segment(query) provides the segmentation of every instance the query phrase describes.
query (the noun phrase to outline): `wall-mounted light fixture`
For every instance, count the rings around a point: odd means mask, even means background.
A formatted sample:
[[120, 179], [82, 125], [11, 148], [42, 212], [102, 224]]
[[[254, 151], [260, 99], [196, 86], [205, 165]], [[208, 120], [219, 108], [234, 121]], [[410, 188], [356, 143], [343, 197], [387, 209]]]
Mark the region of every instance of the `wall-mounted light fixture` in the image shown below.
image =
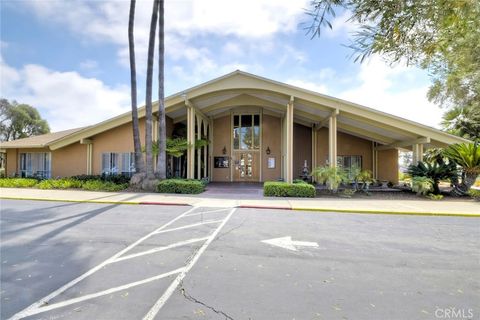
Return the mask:
[[270, 155], [271, 151], [269, 147], [270, 146], [267, 146], [266, 153], [268, 155]]
[[227, 154], [227, 150], [225, 145], [224, 148], [222, 150], [223, 155], [226, 155]]

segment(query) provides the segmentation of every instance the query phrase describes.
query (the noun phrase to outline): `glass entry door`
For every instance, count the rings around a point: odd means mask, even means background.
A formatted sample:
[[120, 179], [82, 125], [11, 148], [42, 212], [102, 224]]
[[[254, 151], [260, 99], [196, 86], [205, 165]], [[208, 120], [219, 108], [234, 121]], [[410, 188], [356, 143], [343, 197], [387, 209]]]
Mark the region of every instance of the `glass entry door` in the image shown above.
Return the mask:
[[259, 171], [258, 164], [259, 166], [258, 156], [258, 152], [249, 152], [235, 151], [234, 154], [233, 165], [234, 163], [234, 171], [233, 173], [234, 177], [234, 181], [255, 182], [259, 181]]

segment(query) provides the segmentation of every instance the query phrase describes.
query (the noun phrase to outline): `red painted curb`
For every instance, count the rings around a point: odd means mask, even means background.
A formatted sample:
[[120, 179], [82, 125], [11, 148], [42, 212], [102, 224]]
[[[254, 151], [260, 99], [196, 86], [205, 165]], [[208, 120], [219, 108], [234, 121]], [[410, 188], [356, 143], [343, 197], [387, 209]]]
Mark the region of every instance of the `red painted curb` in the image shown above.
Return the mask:
[[246, 208], [263, 209], [271, 209], [288, 210], [292, 210], [292, 208], [288, 207], [269, 206], [265, 206], [249, 205], [240, 205], [236, 207], [239, 208]]
[[189, 204], [185, 203], [177, 203], [159, 202], [150, 202], [146, 201], [148, 202], [140, 202], [137, 204], [142, 205], [164, 205], [181, 206], [190, 206]]

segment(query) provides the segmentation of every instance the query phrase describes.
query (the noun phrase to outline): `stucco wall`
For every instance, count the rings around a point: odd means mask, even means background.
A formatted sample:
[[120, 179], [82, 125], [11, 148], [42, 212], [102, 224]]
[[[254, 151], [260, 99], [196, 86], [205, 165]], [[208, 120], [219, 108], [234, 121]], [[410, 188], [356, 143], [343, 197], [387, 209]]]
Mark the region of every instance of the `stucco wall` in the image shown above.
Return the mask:
[[[231, 119], [230, 115], [218, 118], [213, 120], [213, 157], [217, 156], [226, 156], [231, 157]], [[230, 181], [230, 168], [213, 168], [212, 171], [212, 181]], [[222, 151], [225, 146], [228, 154], [224, 155]], [[232, 166], [231, 160], [230, 162], [230, 167]]]
[[[261, 152], [262, 160], [262, 177], [263, 181], [278, 180], [281, 176], [281, 159], [282, 161], [281, 152], [281, 118], [268, 115], [263, 115], [262, 126], [262, 148]], [[268, 161], [267, 163], [269, 157], [275, 157], [275, 169], [268, 169]], [[267, 156], [266, 151], [267, 147], [269, 147], [271, 153]]]
[[66, 147], [52, 151], [52, 177], [64, 177], [85, 174], [87, 173], [87, 145], [83, 145], [79, 143], [75, 143]]
[[[337, 156], [358, 155], [362, 156], [362, 169], [372, 170], [372, 142], [343, 132], [337, 132]], [[317, 131], [317, 166], [325, 166], [328, 158], [328, 128], [323, 128]]]
[[399, 170], [398, 163], [398, 150], [394, 149], [389, 150], [378, 151], [378, 157], [377, 155], [378, 162], [377, 164], [378, 172], [377, 176], [379, 180], [386, 180], [396, 184], [398, 183], [398, 174]]
[[6, 176], [9, 177], [14, 175], [17, 173], [18, 163], [17, 150], [19, 149], [7, 149], [6, 152]]
[[293, 160], [293, 178], [296, 179], [300, 178], [304, 165], [305, 160], [307, 160], [307, 165], [310, 171], [312, 170], [311, 162], [312, 160], [312, 137], [311, 128], [300, 124], [294, 123], [294, 127]]

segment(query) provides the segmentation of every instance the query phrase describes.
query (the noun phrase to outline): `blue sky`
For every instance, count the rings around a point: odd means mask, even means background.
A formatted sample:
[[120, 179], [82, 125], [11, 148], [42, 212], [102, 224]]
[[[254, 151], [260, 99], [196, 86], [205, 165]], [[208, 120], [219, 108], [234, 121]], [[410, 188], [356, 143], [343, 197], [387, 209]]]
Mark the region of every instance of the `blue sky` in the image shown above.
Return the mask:
[[[309, 0], [248, 0], [238, 1], [216, 0], [166, 0], [166, 93], [171, 94], [238, 69], [348, 100], [432, 126], [438, 126], [443, 111], [427, 101], [425, 96], [429, 83], [426, 72], [401, 65], [390, 67], [376, 56], [361, 65], [348, 58], [352, 51], [341, 44], [348, 44], [348, 36], [357, 27], [347, 21], [347, 13], [340, 13], [333, 22], [333, 31], [325, 31], [320, 38], [310, 39], [303, 29], [302, 22], [309, 22], [304, 12]], [[1, 95], [6, 98], [28, 103], [38, 108], [54, 131], [92, 124], [129, 110], [129, 78], [127, 31], [129, 0], [106, 1], [54, 0], [47, 1], [1, 0]], [[152, 0], [137, 0], [136, 40], [139, 93], [139, 102], [143, 105], [148, 31]]]

